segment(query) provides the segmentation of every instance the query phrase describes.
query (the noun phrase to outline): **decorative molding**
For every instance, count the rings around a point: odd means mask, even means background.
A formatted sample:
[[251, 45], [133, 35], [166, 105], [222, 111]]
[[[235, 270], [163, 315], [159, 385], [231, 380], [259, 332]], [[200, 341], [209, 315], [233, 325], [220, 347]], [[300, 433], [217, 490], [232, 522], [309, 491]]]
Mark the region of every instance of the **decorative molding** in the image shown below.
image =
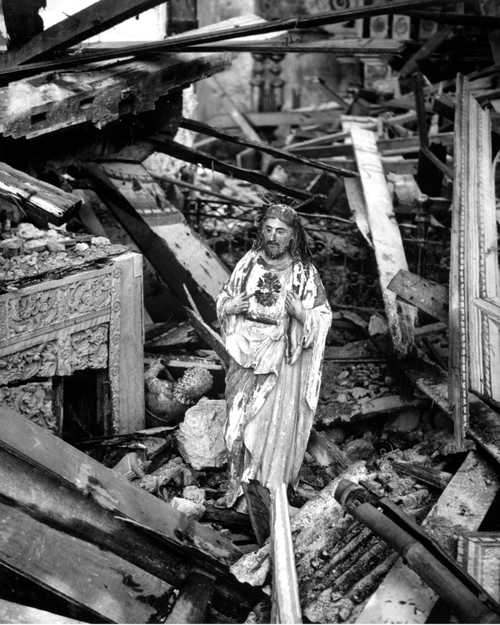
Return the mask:
[[120, 407], [120, 352], [121, 330], [121, 305], [120, 301], [121, 291], [121, 272], [119, 268], [115, 267], [112, 274], [111, 303], [111, 310], [109, 328], [109, 344], [110, 346], [108, 360], [108, 374], [110, 385], [111, 404], [112, 416], [112, 429], [114, 433], [120, 431], [119, 423]]
[[0, 387], [0, 403], [4, 406], [14, 409], [20, 414], [35, 423], [57, 433], [59, 424], [53, 408], [52, 385], [50, 382], [36, 382], [13, 387]]

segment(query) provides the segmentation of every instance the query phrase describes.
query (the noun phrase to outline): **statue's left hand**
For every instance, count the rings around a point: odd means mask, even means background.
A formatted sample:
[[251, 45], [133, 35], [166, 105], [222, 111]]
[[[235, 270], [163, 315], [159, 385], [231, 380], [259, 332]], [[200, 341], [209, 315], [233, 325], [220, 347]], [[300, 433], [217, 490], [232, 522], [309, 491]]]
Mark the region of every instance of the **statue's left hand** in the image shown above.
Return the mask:
[[304, 323], [305, 317], [305, 310], [301, 301], [294, 292], [288, 292], [285, 301], [286, 309], [289, 315], [297, 319], [299, 322]]

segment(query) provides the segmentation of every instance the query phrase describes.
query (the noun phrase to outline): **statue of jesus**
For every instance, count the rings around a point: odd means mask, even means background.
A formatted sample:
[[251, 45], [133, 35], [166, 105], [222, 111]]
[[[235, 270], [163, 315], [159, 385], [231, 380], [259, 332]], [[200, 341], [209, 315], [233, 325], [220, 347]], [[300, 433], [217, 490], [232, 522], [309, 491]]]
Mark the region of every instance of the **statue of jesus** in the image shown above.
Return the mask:
[[257, 480], [272, 492], [283, 483], [295, 485], [305, 452], [319, 395], [324, 347], [331, 320], [331, 310], [317, 270], [312, 264], [302, 224], [295, 210], [285, 205], [275, 204], [266, 208], [254, 246], [238, 263], [217, 301], [217, 310], [224, 341], [232, 361], [226, 376], [226, 397], [228, 414], [225, 435], [229, 459], [229, 489], [224, 504], [231, 507], [242, 493], [242, 482]]

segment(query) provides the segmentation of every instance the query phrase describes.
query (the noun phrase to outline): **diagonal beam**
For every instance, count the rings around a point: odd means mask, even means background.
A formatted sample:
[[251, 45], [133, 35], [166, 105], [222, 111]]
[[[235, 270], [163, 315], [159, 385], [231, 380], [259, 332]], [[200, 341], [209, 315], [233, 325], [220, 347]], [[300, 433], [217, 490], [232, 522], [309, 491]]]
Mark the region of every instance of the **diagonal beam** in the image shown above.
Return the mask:
[[[123, 57], [132, 54], [147, 53], [153, 50], [169, 51], [183, 45], [207, 44], [213, 42], [260, 34], [306, 28], [313, 28], [328, 24], [339, 23], [355, 19], [387, 14], [399, 13], [403, 10], [453, 3], [453, 0], [395, 0], [365, 7], [326, 12], [310, 16], [300, 16], [248, 25], [219, 29], [215, 28], [210, 32], [206, 31], [169, 37], [162, 42], [155, 42], [118, 50], [110, 50], [100, 55], [101, 60]], [[103, 26], [92, 24], [98, 30], [91, 30], [88, 22], [89, 33], [82, 36], [74, 34], [74, 40], [70, 35], [78, 25], [78, 21], [70, 27], [65, 27], [65, 37], [59, 36], [52, 45], [47, 40], [48, 34], [59, 26], [59, 31], [72, 18], [85, 14], [90, 22], [96, 21], [95, 4], [86, 9], [43, 32], [32, 40], [14, 55], [7, 54], [0, 68], [40, 59], [56, 49], [78, 43], [89, 36], [107, 29], [110, 25]], [[115, 10], [122, 9], [126, 5], [145, 5], [149, 8], [160, 3], [159, 1], [142, 2], [129, 0], [101, 0], [100, 5], [115, 5]], [[123, 17], [123, 12], [112, 25], [144, 10], [143, 8]], [[35, 47], [34, 42], [41, 40], [45, 42], [44, 46]]]
[[219, 139], [223, 141], [228, 142], [245, 147], [250, 147], [272, 156], [276, 158], [302, 164], [306, 166], [333, 173], [349, 177], [357, 177], [357, 173], [351, 170], [337, 166], [305, 158], [292, 154], [285, 150], [279, 149], [259, 141], [242, 140], [237, 137], [222, 132], [204, 123], [182, 117], [179, 126], [192, 131]]
[[74, 45], [90, 37], [100, 33], [131, 17], [135, 16], [162, 3], [165, 0], [99, 0], [99, 1], [59, 22], [34, 37], [18, 50], [5, 54], [0, 60], [0, 67], [7, 67], [41, 59], [54, 51]]

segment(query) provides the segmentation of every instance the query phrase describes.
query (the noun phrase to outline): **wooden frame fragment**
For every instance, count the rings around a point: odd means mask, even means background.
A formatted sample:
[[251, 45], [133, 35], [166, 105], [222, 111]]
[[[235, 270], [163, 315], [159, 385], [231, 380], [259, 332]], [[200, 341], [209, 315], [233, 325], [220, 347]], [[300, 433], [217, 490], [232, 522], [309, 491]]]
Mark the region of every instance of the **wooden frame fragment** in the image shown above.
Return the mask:
[[457, 444], [461, 445], [468, 426], [468, 393], [469, 389], [491, 402], [500, 403], [500, 292], [496, 216], [494, 172], [495, 163], [492, 156], [490, 115], [472, 94], [469, 81], [460, 74], [457, 79], [457, 107], [455, 119], [455, 179], [452, 221], [449, 323], [450, 330], [449, 387], [450, 409], [454, 418]]

